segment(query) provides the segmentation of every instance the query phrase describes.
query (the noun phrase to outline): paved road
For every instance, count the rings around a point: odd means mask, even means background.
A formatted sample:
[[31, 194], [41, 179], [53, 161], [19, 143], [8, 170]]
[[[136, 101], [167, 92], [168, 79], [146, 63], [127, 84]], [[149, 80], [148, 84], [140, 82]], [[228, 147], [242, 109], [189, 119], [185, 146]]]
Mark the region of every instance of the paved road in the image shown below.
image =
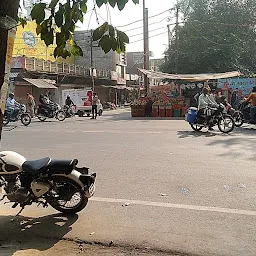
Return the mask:
[[[182, 120], [163, 120], [131, 119], [127, 110], [108, 112], [97, 120], [82, 118], [69, 119], [62, 123], [55, 121], [43, 123], [35, 121], [28, 127], [19, 126], [14, 129], [10, 126], [5, 128], [1, 149], [16, 151], [31, 159], [49, 156], [56, 158], [78, 158], [81, 165], [90, 166], [92, 170], [97, 172], [97, 191], [85, 210], [76, 217], [64, 221], [66, 225], [60, 224], [60, 216], [50, 208], [44, 209], [31, 206], [22, 213], [26, 222], [28, 217], [34, 218], [24, 224], [24, 231], [20, 231], [20, 225], [9, 223], [10, 216], [16, 213], [17, 209], [11, 210], [9, 205], [1, 206], [0, 229], [2, 238], [9, 236], [16, 240], [37, 239], [38, 235], [55, 237], [49, 244], [49, 249], [61, 237], [106, 243], [112, 241], [117, 245], [126, 245], [199, 255], [237, 255], [256, 256], [255, 230], [256, 224], [256, 198], [255, 137], [256, 131], [249, 126], [237, 129], [230, 135], [221, 134], [219, 131], [196, 133]], [[22, 239], [20, 234], [26, 234]], [[38, 225], [32, 224], [38, 221]]]

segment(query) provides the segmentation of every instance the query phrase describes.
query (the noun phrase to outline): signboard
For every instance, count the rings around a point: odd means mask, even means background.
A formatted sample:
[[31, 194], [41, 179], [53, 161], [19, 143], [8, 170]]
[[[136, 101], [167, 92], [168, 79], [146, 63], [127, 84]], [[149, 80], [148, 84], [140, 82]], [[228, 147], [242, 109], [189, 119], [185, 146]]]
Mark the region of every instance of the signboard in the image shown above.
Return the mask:
[[256, 78], [230, 78], [228, 79], [219, 79], [218, 82], [217, 88], [219, 88], [227, 90], [229, 89], [234, 90], [239, 89], [237, 90], [241, 91], [242, 95], [247, 96], [250, 94], [252, 87], [256, 86]]
[[16, 32], [16, 28], [14, 28], [8, 31], [8, 39], [6, 55], [5, 70], [4, 82], [1, 88], [1, 108], [2, 114], [4, 114], [6, 102], [8, 91], [9, 79], [11, 66], [13, 47], [14, 49], [14, 43]]
[[126, 80], [123, 78], [117, 78], [117, 84], [127, 85], [126, 84]]

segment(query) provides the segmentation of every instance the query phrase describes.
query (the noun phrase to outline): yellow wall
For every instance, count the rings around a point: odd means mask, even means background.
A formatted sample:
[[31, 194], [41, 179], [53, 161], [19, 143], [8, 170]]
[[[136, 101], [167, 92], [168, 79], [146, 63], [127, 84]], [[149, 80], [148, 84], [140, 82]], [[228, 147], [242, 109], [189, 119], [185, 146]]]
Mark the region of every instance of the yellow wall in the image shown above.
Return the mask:
[[15, 41], [14, 45], [13, 56], [20, 56], [24, 55], [27, 57], [32, 57], [46, 60], [64, 62], [73, 64], [74, 62], [74, 58], [72, 57], [65, 60], [61, 58], [55, 59], [53, 53], [56, 45], [50, 45], [48, 48], [36, 33], [36, 23], [34, 22], [28, 22], [26, 26], [23, 28], [22, 26], [18, 26], [17, 29]]

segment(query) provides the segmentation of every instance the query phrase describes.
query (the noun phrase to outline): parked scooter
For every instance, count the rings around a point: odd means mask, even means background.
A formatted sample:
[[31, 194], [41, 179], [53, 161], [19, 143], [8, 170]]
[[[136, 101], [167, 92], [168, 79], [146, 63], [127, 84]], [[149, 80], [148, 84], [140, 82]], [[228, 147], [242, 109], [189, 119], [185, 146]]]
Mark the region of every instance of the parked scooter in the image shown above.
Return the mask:
[[33, 161], [28, 161], [21, 155], [15, 152], [9, 151], [2, 151], [0, 154], [0, 188], [4, 189], [5, 193], [0, 201], [4, 200], [6, 198], [13, 203], [12, 209], [19, 205], [21, 209], [17, 215], [19, 215], [25, 207], [34, 203], [40, 204], [44, 207], [50, 205], [55, 209], [61, 212], [66, 213], [73, 214], [82, 210], [86, 207], [89, 198], [93, 196], [95, 189], [94, 185], [96, 176], [96, 173], [89, 174], [87, 167], [79, 168], [77, 167], [78, 161], [77, 159], [71, 160], [53, 160], [48, 157]]

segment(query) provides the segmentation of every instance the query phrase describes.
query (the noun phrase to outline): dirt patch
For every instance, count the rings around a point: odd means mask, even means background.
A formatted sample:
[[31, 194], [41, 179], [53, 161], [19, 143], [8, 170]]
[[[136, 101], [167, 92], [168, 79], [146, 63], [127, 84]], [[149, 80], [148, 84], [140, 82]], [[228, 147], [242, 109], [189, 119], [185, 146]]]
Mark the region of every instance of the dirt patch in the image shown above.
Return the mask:
[[[93, 245], [82, 243], [62, 240], [53, 245], [51, 248], [47, 249], [47, 240], [39, 244], [35, 244], [35, 242], [28, 244], [16, 244], [0, 245], [0, 255], [3, 256], [64, 256], [62, 255], [69, 256], [96, 256], [100, 255], [109, 256], [159, 256], [161, 255], [166, 256], [182, 256], [179, 254], [173, 254], [162, 252], [155, 252], [145, 249], [146, 250], [138, 249], [127, 248], [113, 247], [109, 247], [95, 244]], [[29, 248], [38, 248], [36, 249], [27, 249]]]

